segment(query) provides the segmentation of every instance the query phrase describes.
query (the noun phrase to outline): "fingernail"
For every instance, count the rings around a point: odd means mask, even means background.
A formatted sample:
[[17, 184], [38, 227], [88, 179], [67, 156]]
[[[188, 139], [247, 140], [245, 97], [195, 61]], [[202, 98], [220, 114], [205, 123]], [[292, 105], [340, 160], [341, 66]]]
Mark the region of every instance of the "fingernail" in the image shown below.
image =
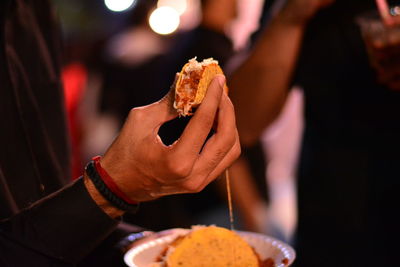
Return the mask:
[[224, 87], [225, 83], [225, 79], [226, 80], [224, 76], [220, 75], [218, 75], [217, 78], [218, 82], [221, 87]]

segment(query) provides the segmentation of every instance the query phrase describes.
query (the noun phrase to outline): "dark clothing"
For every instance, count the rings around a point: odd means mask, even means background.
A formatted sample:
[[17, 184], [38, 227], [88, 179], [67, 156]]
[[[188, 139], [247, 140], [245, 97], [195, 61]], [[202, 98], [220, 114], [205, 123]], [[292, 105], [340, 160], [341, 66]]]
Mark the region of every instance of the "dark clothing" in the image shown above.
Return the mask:
[[305, 104], [305, 129], [298, 176], [298, 227], [296, 248], [298, 253], [296, 264], [301, 267], [348, 266], [398, 266], [397, 248], [400, 237], [400, 219], [395, 214], [398, 209], [400, 186], [400, 92], [395, 92], [377, 83], [375, 73], [369, 65], [364, 45], [355, 18], [365, 11], [375, 8], [374, 1], [361, 0], [357, 1], [337, 0], [333, 6], [319, 12], [311, 22], [307, 30], [296, 74], [296, 82], [304, 88]]
[[70, 162], [62, 92], [59, 76], [59, 39], [48, 0], [2, 0], [0, 4], [0, 144], [1, 150], [0, 158], [0, 266], [64, 266], [72, 262], [76, 262], [96, 246], [116, 227], [117, 221], [113, 220], [98, 207], [87, 192], [81, 179], [59, 191], [57, 191], [70, 180]]
[[32, 206], [0, 224], [0, 266], [25, 266], [29, 263], [33, 266], [58, 266], [57, 263], [62, 266], [72, 262], [77, 262], [98, 245], [116, 226], [117, 222], [108, 217], [94, 202], [88, 194], [81, 178], [77, 182]]

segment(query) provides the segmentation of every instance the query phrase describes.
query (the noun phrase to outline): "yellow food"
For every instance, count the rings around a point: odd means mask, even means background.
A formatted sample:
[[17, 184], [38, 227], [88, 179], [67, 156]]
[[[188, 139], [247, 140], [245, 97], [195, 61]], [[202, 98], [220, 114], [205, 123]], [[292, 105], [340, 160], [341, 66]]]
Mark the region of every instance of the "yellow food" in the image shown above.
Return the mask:
[[254, 267], [259, 267], [259, 260], [257, 255], [251, 246], [236, 233], [224, 228], [213, 226], [209, 226], [207, 227], [200, 227], [193, 229], [190, 233], [174, 242], [173, 247], [167, 253], [165, 261], [167, 267]]
[[[202, 101], [207, 91], [208, 87], [215, 75], [220, 74], [224, 74], [217, 61], [212, 58], [205, 59], [201, 62], [199, 62], [194, 58], [189, 60], [189, 62], [184, 65], [179, 75], [175, 88], [175, 99], [174, 106], [178, 113], [182, 116], [192, 115], [192, 109], [198, 106]], [[226, 93], [228, 89], [225, 84]]]

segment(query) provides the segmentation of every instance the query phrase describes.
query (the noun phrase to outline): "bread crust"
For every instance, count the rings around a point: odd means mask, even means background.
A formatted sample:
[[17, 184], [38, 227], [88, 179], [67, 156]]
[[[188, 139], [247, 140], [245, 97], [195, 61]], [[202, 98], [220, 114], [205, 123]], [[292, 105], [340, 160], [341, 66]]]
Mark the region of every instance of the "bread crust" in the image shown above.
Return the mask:
[[173, 243], [173, 248], [166, 256], [166, 262], [165, 266], [170, 267], [199, 267], [203, 266], [224, 267], [228, 266], [235, 267], [259, 267], [259, 259], [253, 248], [235, 232], [225, 228], [214, 226], [208, 226], [206, 227], [196, 227], [189, 233], [178, 241]]

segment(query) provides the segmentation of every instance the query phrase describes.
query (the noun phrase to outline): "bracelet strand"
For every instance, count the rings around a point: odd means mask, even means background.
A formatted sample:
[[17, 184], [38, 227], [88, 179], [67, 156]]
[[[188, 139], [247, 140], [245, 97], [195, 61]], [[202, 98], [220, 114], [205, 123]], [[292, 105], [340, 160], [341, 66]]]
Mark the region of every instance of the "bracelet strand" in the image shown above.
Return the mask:
[[93, 183], [96, 188], [102, 196], [106, 199], [114, 206], [121, 210], [133, 213], [137, 211], [139, 207], [139, 203], [135, 203], [134, 205], [132, 201], [129, 203], [119, 196], [109, 188], [103, 179], [104, 179], [98, 172], [95, 166], [95, 160], [91, 160], [87, 165], [85, 169], [86, 173]]

